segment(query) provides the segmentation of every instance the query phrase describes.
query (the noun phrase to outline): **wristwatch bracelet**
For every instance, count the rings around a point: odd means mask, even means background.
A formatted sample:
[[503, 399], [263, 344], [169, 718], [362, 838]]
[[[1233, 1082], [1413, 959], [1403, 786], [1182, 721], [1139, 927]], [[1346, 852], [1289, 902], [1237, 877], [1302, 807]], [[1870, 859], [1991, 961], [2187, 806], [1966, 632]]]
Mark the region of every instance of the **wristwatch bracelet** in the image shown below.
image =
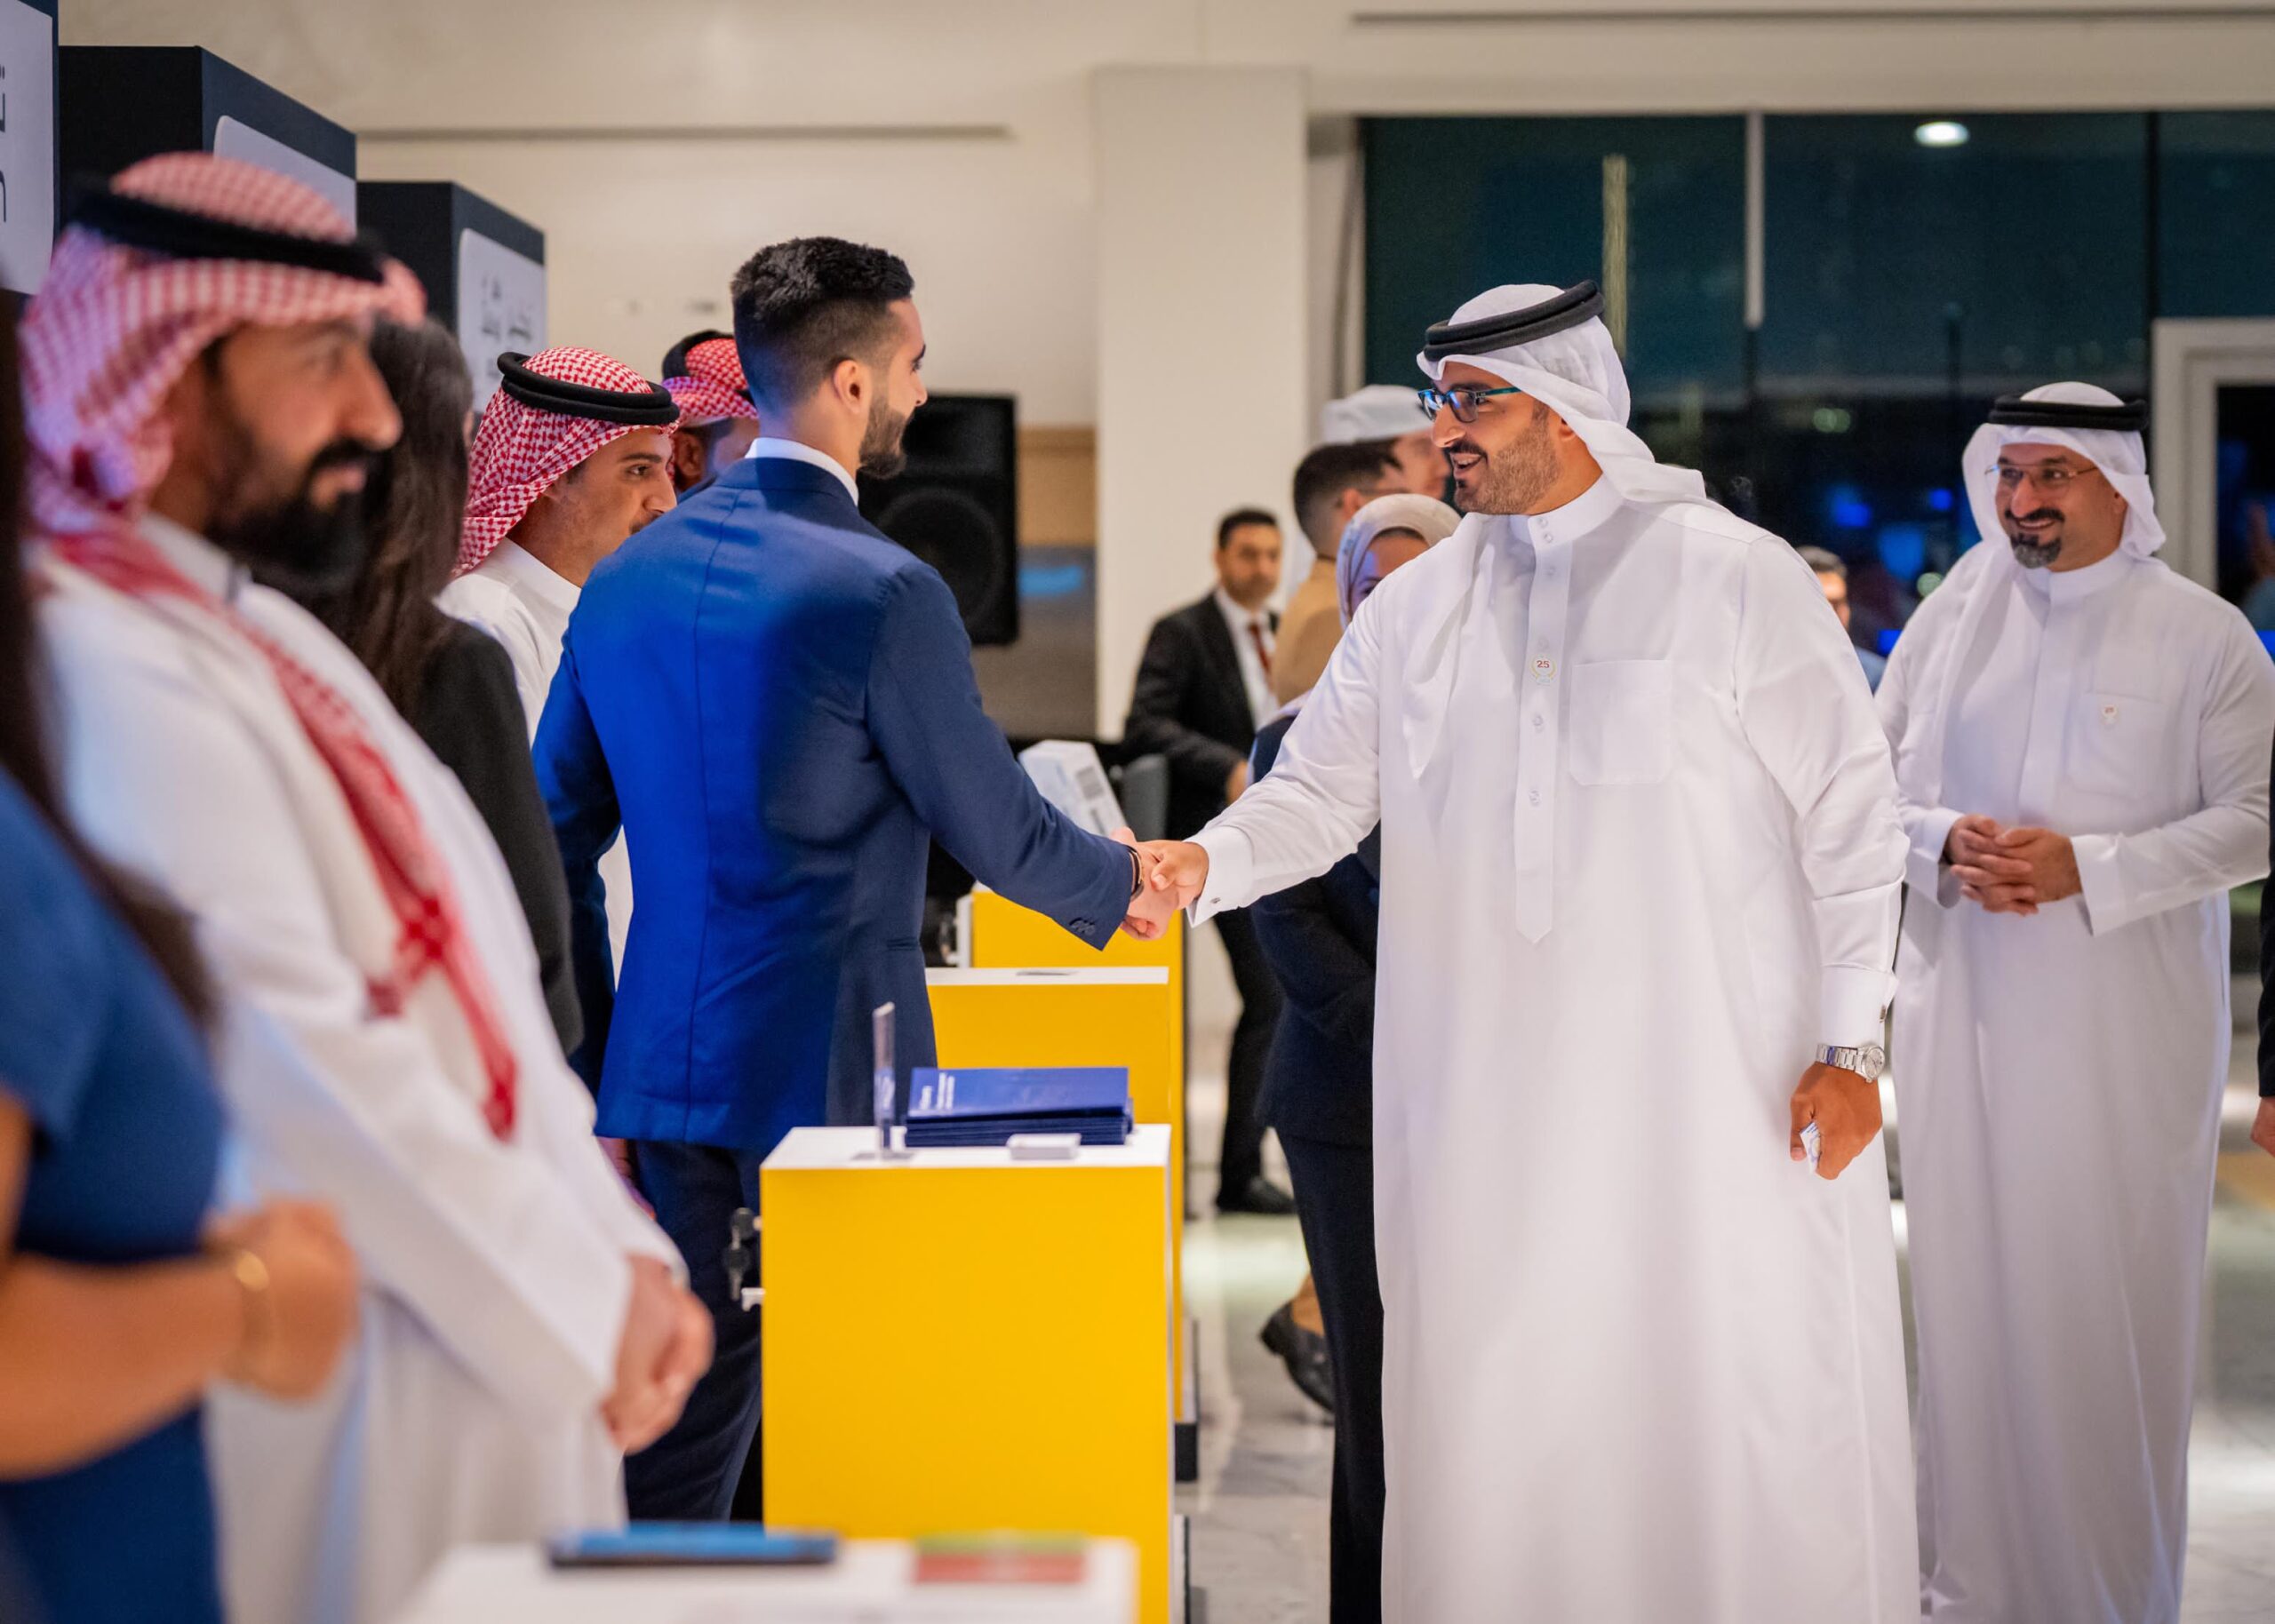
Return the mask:
[[1815, 1051], [1816, 1063], [1852, 1071], [1877, 1083], [1886, 1068], [1886, 1052], [1878, 1042], [1859, 1046], [1822, 1045]]

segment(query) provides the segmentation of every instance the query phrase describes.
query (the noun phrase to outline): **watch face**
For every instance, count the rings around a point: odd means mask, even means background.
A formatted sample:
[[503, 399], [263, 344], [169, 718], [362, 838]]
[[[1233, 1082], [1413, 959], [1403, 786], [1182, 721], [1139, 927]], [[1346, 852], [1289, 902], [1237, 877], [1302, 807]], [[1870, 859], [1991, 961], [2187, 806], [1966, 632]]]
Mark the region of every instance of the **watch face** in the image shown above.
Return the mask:
[[1863, 1074], [1877, 1081], [1885, 1069], [1886, 1053], [1881, 1045], [1865, 1045], [1859, 1052]]

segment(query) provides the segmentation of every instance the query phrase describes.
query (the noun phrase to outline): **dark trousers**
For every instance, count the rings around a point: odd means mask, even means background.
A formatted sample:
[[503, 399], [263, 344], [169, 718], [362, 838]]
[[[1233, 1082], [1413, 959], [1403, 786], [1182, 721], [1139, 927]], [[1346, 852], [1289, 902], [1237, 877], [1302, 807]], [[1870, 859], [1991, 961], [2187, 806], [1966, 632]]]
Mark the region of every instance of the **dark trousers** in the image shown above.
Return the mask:
[[1292, 1136], [1283, 1130], [1280, 1136], [1290, 1171], [1299, 1221], [1317, 1291], [1332, 1364], [1335, 1440], [1330, 1502], [1330, 1624], [1377, 1624], [1382, 1616], [1381, 1549], [1385, 1493], [1382, 1411], [1384, 1319], [1376, 1263], [1371, 1150]]
[[733, 1213], [740, 1206], [757, 1210], [759, 1158], [711, 1147], [643, 1140], [632, 1146], [636, 1182], [687, 1264], [690, 1290], [711, 1313], [714, 1335], [714, 1363], [694, 1386], [680, 1420], [660, 1440], [625, 1462], [628, 1512], [634, 1520], [706, 1521], [725, 1519], [732, 1507], [760, 1421], [761, 1341], [759, 1315], [730, 1301], [724, 1259]]
[[1261, 947], [1252, 919], [1245, 911], [1220, 914], [1215, 921], [1228, 955], [1242, 1007], [1233, 1037], [1227, 1078], [1227, 1103], [1219, 1163], [1219, 1198], [1241, 1191], [1263, 1173], [1262, 1148], [1265, 1127], [1259, 1114], [1259, 1100], [1273, 1038], [1280, 1021], [1282, 996], [1278, 979]]

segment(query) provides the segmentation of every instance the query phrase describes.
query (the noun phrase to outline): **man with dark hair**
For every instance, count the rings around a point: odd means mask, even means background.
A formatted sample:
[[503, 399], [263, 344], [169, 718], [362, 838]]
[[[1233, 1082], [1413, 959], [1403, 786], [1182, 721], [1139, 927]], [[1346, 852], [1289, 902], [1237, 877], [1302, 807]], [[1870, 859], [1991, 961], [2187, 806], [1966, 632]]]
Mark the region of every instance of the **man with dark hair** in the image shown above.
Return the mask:
[[[1848, 568], [1845, 561], [1827, 548], [1804, 545], [1796, 549], [1804, 562], [1811, 568], [1829, 605], [1833, 609], [1844, 632], [1850, 632], [1852, 616], [1848, 586]], [[1856, 648], [1857, 657], [1872, 689], [1877, 691], [1887, 665], [1885, 657], [1859, 644]]]
[[1399, 466], [1400, 482], [1395, 489], [1414, 494], [1442, 498], [1448, 481], [1449, 465], [1434, 442], [1428, 419], [1409, 386], [1369, 385], [1328, 403], [1321, 410], [1319, 438], [1321, 444], [1364, 444], [1377, 446], [1393, 457]]
[[[1131, 904], [1141, 870], [1130, 848], [1082, 832], [1036, 792], [982, 708], [957, 608], [940, 576], [861, 519], [854, 474], [898, 468], [903, 427], [923, 402], [923, 338], [907, 267], [891, 254], [831, 238], [782, 242], [754, 255], [731, 283], [736, 345], [766, 433], [749, 454], [594, 572], [571, 624], [537, 743], [538, 768], [568, 872], [580, 961], [600, 971], [580, 984], [589, 1035], [580, 1060], [599, 1089], [601, 1133], [629, 1141], [635, 1174], [713, 1314], [719, 1355], [677, 1428], [627, 1473], [635, 1517], [713, 1519], [727, 1513], [759, 1421], [759, 1326], [730, 1294], [722, 1259], [733, 1213], [759, 1206], [759, 1163], [791, 1127], [871, 1120], [871, 1011], [892, 1004], [900, 1074], [935, 1057], [919, 937], [929, 843], [935, 839], [980, 880], [1102, 946]], [[595, 862], [622, 826], [642, 895], [615, 988], [594, 907]]]
[[673, 434], [670, 466], [672, 481], [681, 498], [708, 483], [746, 455], [761, 427], [732, 336], [712, 330], [689, 334], [666, 353], [660, 381], [680, 408], [680, 421]]
[[1335, 560], [1343, 529], [1358, 509], [1377, 496], [1407, 489], [1404, 477], [1389, 442], [1379, 439], [1353, 443], [1328, 443], [1313, 448], [1297, 466], [1292, 490], [1296, 515], [1313, 553], [1312, 566], [1291, 596], [1282, 624], [1273, 679], [1275, 697], [1282, 704], [1291, 703], [1309, 691], [1322, 673], [1340, 633]]
[[[1185, 839], [1244, 792], [1249, 781], [1248, 753], [1257, 728], [1279, 709], [1272, 689], [1277, 624], [1267, 605], [1279, 583], [1281, 545], [1278, 521], [1265, 510], [1245, 507], [1225, 515], [1217, 529], [1217, 586], [1208, 596], [1160, 620], [1152, 630], [1138, 675], [1123, 736], [1132, 752], [1166, 756], [1172, 775], [1168, 822], [1171, 838]], [[1292, 1198], [1265, 1178], [1262, 1157], [1264, 1128], [1257, 1106], [1282, 995], [1245, 912], [1220, 916], [1218, 927], [1243, 1005], [1232, 1041], [1217, 1206], [1221, 1212], [1292, 1213]]]

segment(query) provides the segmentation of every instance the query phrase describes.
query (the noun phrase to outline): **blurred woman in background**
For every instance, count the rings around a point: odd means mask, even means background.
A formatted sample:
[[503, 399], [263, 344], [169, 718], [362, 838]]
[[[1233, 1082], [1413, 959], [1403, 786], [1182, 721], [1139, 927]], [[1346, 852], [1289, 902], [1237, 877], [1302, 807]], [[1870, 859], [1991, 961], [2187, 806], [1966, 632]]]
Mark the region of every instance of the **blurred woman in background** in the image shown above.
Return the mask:
[[569, 900], [558, 850], [536, 782], [525, 720], [508, 655], [491, 636], [435, 607], [457, 553], [466, 500], [472, 387], [463, 352], [448, 330], [431, 320], [416, 327], [381, 323], [369, 347], [403, 418], [402, 438], [379, 460], [366, 490], [366, 526], [371, 545], [359, 578], [335, 595], [300, 601], [355, 652], [398, 711], [462, 784], [503, 856], [536, 948], [547, 1004], [565, 1055], [581, 1040], [581, 1023], [570, 960]]

